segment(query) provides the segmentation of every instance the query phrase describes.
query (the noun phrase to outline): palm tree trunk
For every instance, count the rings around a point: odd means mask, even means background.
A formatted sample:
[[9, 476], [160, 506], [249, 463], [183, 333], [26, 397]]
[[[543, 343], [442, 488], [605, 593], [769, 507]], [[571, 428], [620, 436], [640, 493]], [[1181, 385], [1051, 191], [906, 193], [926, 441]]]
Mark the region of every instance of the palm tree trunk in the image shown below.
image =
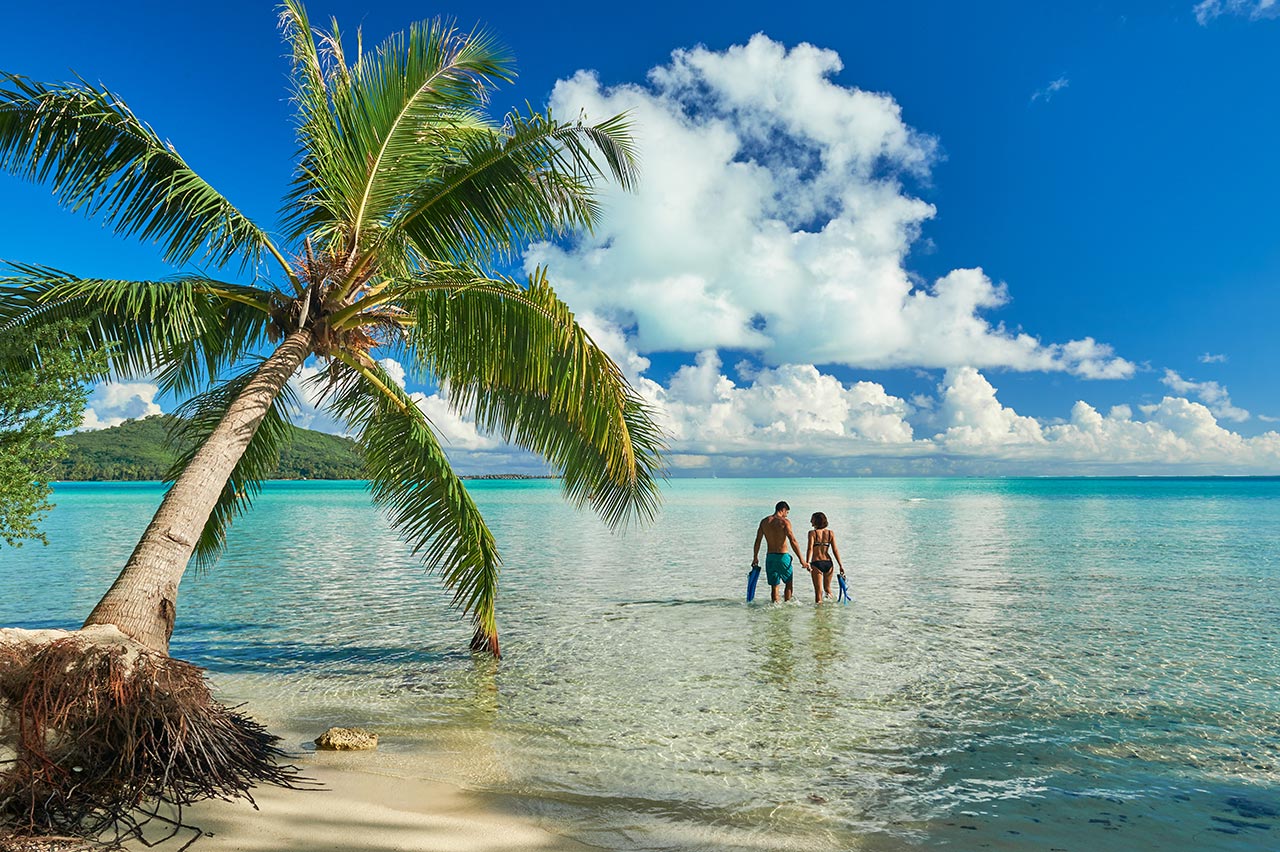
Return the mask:
[[303, 329], [290, 334], [258, 370], [240, 395], [233, 401], [220, 423], [171, 487], [119, 576], [85, 621], [85, 626], [109, 623], [149, 649], [166, 654], [175, 619], [177, 588], [197, 541], [225, 485], [275, 398], [312, 349], [312, 331]]

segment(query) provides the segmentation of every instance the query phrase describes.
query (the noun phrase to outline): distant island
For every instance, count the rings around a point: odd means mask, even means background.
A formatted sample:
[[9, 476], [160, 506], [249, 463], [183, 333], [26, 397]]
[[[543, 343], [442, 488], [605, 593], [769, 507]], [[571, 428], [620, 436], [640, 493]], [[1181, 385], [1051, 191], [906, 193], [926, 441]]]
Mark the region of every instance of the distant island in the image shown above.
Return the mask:
[[[164, 479], [175, 456], [166, 443], [167, 430], [173, 418], [163, 414], [136, 420], [130, 420], [111, 428], [68, 435], [69, 454], [61, 463], [55, 479], [61, 481], [151, 481]], [[282, 453], [279, 466], [271, 478], [283, 480], [364, 480], [359, 444], [352, 439], [292, 426], [293, 438]], [[512, 473], [461, 475], [463, 480], [529, 480], [556, 479], [560, 477]]]
[[560, 479], [561, 477], [557, 475], [536, 475], [513, 473], [497, 474], [462, 475], [458, 478], [465, 480], [539, 480]]
[[[167, 429], [173, 418], [169, 415], [155, 415], [102, 430], [75, 433], [66, 437], [70, 452], [61, 464], [56, 478], [65, 481], [135, 481], [164, 479], [174, 459], [174, 454], [166, 444]], [[291, 426], [293, 439], [283, 450], [278, 468], [271, 478], [291, 480], [318, 479], [328, 480], [364, 478], [359, 445], [351, 439]]]

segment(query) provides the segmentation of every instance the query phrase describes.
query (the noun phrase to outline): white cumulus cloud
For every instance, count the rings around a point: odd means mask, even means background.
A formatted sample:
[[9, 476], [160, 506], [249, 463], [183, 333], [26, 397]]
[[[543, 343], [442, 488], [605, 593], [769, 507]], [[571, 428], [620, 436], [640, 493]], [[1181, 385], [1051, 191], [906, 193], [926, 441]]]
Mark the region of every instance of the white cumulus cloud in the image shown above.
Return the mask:
[[1034, 418], [1022, 416], [998, 402], [995, 388], [972, 366], [948, 371], [944, 379], [938, 415], [946, 428], [934, 438], [936, 443], [950, 450], [986, 451], [1012, 444], [1027, 445], [1042, 445], [1045, 440], [1041, 426]]
[[388, 357], [380, 360], [378, 363], [399, 388], [404, 389], [406, 386], [406, 371], [402, 365], [393, 358]]
[[1238, 407], [1233, 404], [1226, 388], [1214, 381], [1199, 382], [1186, 379], [1173, 370], [1167, 368], [1161, 382], [1176, 393], [1189, 394], [1204, 403], [1218, 419], [1241, 422], [1249, 419], [1250, 415], [1248, 411]]
[[127, 420], [143, 418], [163, 413], [161, 407], [154, 401], [159, 389], [156, 385], [145, 382], [108, 381], [97, 385], [90, 394], [80, 427], [84, 431], [99, 430], [119, 425]]
[[1105, 417], [1082, 401], [1075, 404], [1069, 424], [1046, 427], [1046, 434], [1064, 461], [1072, 461], [1092, 467], [1094, 473], [1110, 464], [1150, 466], [1146, 470], [1165, 472], [1273, 472], [1280, 469], [1280, 434], [1269, 432], [1254, 438], [1246, 438], [1221, 426], [1208, 407], [1184, 398], [1166, 397], [1159, 404], [1140, 407], [1146, 420], [1134, 420], [1128, 406], [1117, 406]]
[[1208, 406], [1180, 397], [1164, 397], [1160, 403], [1138, 408], [1145, 419], [1136, 418], [1130, 405], [1114, 406], [1105, 416], [1083, 400], [1075, 403], [1066, 422], [1047, 424], [1015, 412], [998, 401], [995, 388], [976, 370], [965, 368], [948, 372], [940, 391], [946, 428], [933, 439], [940, 449], [1000, 464], [999, 470], [1035, 473], [1180, 472], [1273, 472], [1280, 469], [1280, 435], [1272, 431], [1250, 439], [1222, 427]]
[[751, 384], [741, 387], [721, 373], [721, 363], [715, 351], [707, 350], [698, 354], [695, 364], [679, 368], [665, 388], [650, 383], [646, 385], [663, 418], [664, 425], [682, 453], [754, 452], [774, 448], [792, 450], [882, 453], [892, 447], [909, 447], [914, 436], [905, 418], [910, 408], [905, 401], [889, 394], [878, 384], [863, 381], [847, 385], [809, 365], [787, 365], [759, 370]]
[[432, 394], [417, 392], [409, 396], [423, 412], [441, 440], [442, 446], [447, 450], [464, 450], [468, 451], [483, 450], [495, 451], [504, 449], [505, 445], [498, 439], [478, 431], [472, 418], [453, 409], [446, 389]]
[[606, 88], [588, 71], [557, 83], [551, 101], [557, 113], [598, 119], [628, 110], [634, 123], [644, 175], [635, 194], [606, 189], [607, 214], [599, 230], [570, 245], [537, 244], [525, 255], [526, 266], [548, 265], [558, 290], [584, 320], [625, 339], [630, 358], [661, 351], [747, 350], [771, 366], [800, 363], [835, 364], [869, 368], [970, 366], [1069, 372], [1088, 378], [1131, 377], [1135, 366], [1092, 338], [1054, 344], [990, 321], [985, 314], [1010, 302], [1008, 289], [978, 269], [959, 269], [931, 282], [920, 282], [909, 273], [904, 262], [935, 208], [905, 191], [902, 180], [909, 175], [925, 180], [937, 156], [935, 140], [908, 127], [892, 97], [838, 84], [831, 78], [842, 68], [838, 54], [805, 44], [790, 49], [759, 34], [747, 43], [717, 52], [702, 47], [674, 52], [670, 63], [652, 70], [647, 84]]

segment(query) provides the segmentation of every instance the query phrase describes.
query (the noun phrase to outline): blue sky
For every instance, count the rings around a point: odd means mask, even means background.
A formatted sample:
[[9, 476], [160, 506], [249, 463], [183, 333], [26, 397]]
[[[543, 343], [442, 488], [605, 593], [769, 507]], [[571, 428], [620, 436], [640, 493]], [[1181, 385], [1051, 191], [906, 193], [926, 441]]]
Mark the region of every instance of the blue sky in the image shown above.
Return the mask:
[[[930, 213], [894, 219], [903, 245], [881, 256], [925, 294], [951, 271], [980, 267], [1002, 302], [938, 316], [939, 327], [976, 317], [986, 324], [969, 355], [938, 355], [929, 318], [918, 319], [890, 351], [830, 339], [861, 332], [855, 320], [806, 303], [804, 289], [785, 292], [789, 307], [760, 310], [773, 342], [743, 344], [731, 333], [705, 337], [602, 291], [635, 274], [619, 246], [607, 285], [585, 280], [580, 258], [560, 249], [542, 252], [575, 308], [598, 317], [601, 338], [616, 330], [616, 355], [647, 360], [633, 375], [689, 410], [725, 403], [725, 429], [750, 420], [763, 445], [774, 415], [760, 406], [787, 405], [792, 396], [689, 391], [699, 363], [744, 392], [759, 383], [808, 389], [799, 406], [832, 402], [807, 374], [774, 371], [810, 363], [845, 390], [867, 381], [903, 404], [875, 402], [877, 416], [900, 416], [914, 440], [981, 423], [987, 439], [872, 453], [877, 458], [955, 457], [980, 445], [991, 470], [1039, 470], [1016, 438], [1032, 417], [1043, 431], [1070, 421], [1078, 399], [1105, 415], [1115, 406], [1129, 406], [1134, 421], [1173, 415], [1142, 412], [1169, 396], [1212, 408], [1217, 424], [1245, 440], [1273, 430], [1280, 403], [1270, 369], [1280, 351], [1272, 326], [1280, 304], [1280, 242], [1275, 237], [1280, 161], [1272, 152], [1280, 123], [1273, 96], [1280, 86], [1280, 23], [1268, 1], [1065, 4], [988, 3], [834, 4], [649, 4], [642, 9], [592, 4], [505, 4], [311, 3], [313, 22], [335, 15], [348, 31], [363, 25], [366, 45], [414, 19], [439, 14], [486, 26], [513, 49], [521, 74], [518, 85], [498, 92], [493, 105], [547, 104], [557, 83], [587, 69], [595, 78], [560, 84], [557, 106], [643, 104], [686, 119], [706, 111], [734, 127], [740, 146], [732, 161], [769, 172], [766, 189], [789, 201], [765, 204], [743, 229], [785, 223], [791, 239], [843, 220], [857, 226], [895, 208], [875, 195], [876, 179], [891, 176], [900, 198], [932, 207]], [[0, 36], [0, 68], [40, 79], [66, 79], [70, 70], [111, 87], [245, 212], [270, 224], [288, 177], [293, 146], [285, 84], [287, 69], [271, 3], [236, 0], [219, 4], [25, 4], [6, 13], [9, 25]], [[49, 263], [83, 274], [146, 276], [167, 273], [151, 247], [120, 242], [83, 218], [58, 210], [45, 191], [0, 177], [0, 258]], [[753, 138], [752, 123], [791, 129], [807, 153], [827, 163], [840, 145], [819, 130], [847, 119], [854, 139], [867, 123], [838, 115], [856, 91], [876, 94], [910, 136], [892, 136], [864, 187], [855, 164], [826, 176], [840, 188], [783, 178], [789, 148]], [[1233, 460], [1182, 450], [1107, 456], [1126, 470], [1156, 469], [1180, 459], [1226, 470], [1271, 470], [1277, 461], [1261, 449]], [[719, 73], [735, 74], [711, 108], [652, 81], [654, 67], [704, 86]], [[799, 460], [860, 453], [866, 441], [830, 444], [827, 423], [817, 441], [786, 444]], [[673, 148], [645, 155], [655, 182], [698, 166]], [[785, 74], [794, 84], [783, 97], [817, 93], [802, 115], [767, 107], [768, 91]], [[692, 442], [689, 459], [754, 455], [759, 447]], [[1036, 339], [1036, 352], [1017, 356], [990, 354], [1021, 331]], [[891, 432], [861, 431], [852, 412], [842, 428], [855, 438], [907, 447]], [[1053, 348], [1085, 339], [1102, 346], [1087, 363]], [[640, 202], [619, 201], [620, 221], [650, 222]], [[750, 304], [733, 282], [713, 278], [702, 285]], [[686, 283], [688, 271], [675, 266], [643, 273]], [[795, 49], [804, 43], [820, 49], [817, 72]], [[795, 320], [813, 323], [791, 337], [771, 331]], [[671, 380], [683, 366], [687, 396], [677, 401]], [[1088, 460], [1083, 444], [1072, 444], [1071, 470]], [[826, 193], [811, 212], [796, 199]], [[831, 286], [860, 287], [856, 277], [837, 278]], [[805, 352], [805, 333], [827, 343]], [[687, 136], [692, 152], [711, 137]], [[834, 399], [852, 410], [870, 401]], [[995, 410], [981, 381], [999, 395]], [[783, 417], [782, 431], [805, 428]], [[657, 249], [638, 239], [634, 252]]]

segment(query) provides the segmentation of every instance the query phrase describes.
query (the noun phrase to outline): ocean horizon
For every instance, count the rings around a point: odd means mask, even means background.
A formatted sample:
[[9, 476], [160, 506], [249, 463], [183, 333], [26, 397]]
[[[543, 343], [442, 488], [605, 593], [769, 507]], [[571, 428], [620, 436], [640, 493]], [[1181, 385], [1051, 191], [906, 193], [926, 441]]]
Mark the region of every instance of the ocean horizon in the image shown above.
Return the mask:
[[[333, 723], [369, 727], [382, 735], [379, 757], [402, 771], [508, 797], [514, 807], [568, 837], [617, 850], [906, 850], [916, 848], [1270, 850], [1280, 840], [1280, 477], [672, 478], [656, 522], [611, 534], [592, 514], [568, 507], [553, 480], [474, 480], [467, 484], [495, 533], [505, 559], [497, 613], [505, 657], [498, 664], [466, 652], [470, 629], [373, 507], [360, 480], [272, 481], [232, 531], [220, 564], [184, 577], [172, 653], [207, 668], [218, 692], [282, 734], [291, 750]], [[117, 573], [165, 490], [162, 482], [58, 483], [46, 528], [51, 545], [0, 551], [0, 625], [76, 627]], [[812, 510], [828, 514], [849, 575], [852, 603], [814, 605], [812, 584], [802, 571], [792, 603], [744, 602], [755, 523], [786, 499], [802, 543]]]

